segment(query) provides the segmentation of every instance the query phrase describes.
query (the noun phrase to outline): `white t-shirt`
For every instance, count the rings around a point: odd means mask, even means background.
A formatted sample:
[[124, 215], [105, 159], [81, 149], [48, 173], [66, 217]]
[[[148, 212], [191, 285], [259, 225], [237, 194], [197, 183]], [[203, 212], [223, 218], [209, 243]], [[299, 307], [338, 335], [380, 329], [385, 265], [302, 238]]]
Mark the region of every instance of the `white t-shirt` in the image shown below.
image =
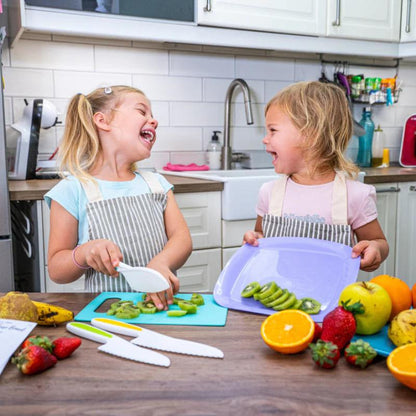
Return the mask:
[[[89, 240], [88, 229], [88, 223], [86, 215], [86, 208], [88, 201], [84, 190], [79, 180], [71, 175], [62, 180], [47, 193], [45, 194], [44, 198], [50, 208], [52, 199], [57, 202], [71, 214], [74, 218], [78, 220], [78, 244], [83, 244]], [[96, 179], [97, 182], [104, 199], [108, 199], [126, 196], [134, 196], [149, 193], [150, 189], [147, 183], [139, 173], [135, 171], [135, 178], [129, 181], [118, 182], [114, 181], [108, 181]], [[174, 187], [168, 182], [161, 174], [154, 173], [166, 193]]]
[[[312, 222], [332, 224], [332, 198], [333, 182], [317, 185], [301, 185], [288, 178], [282, 212], [282, 216]], [[348, 223], [353, 230], [367, 224], [377, 218], [376, 197], [375, 187], [352, 180], [346, 180], [347, 187], [348, 211]], [[257, 215], [263, 217], [269, 210], [270, 199], [275, 181], [276, 180], [263, 184], [259, 192], [258, 201], [256, 209]]]

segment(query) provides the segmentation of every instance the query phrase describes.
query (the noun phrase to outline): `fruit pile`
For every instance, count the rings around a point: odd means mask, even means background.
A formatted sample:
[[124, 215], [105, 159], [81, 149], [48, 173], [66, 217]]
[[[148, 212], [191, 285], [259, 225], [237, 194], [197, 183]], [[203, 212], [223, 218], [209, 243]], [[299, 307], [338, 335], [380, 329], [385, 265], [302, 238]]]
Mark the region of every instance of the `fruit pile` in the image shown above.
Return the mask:
[[247, 298], [252, 297], [256, 300], [261, 302], [266, 307], [278, 311], [282, 311], [288, 309], [300, 310], [309, 314], [318, 314], [321, 308], [321, 304], [317, 300], [310, 298], [297, 299], [296, 295], [288, 290], [280, 287], [273, 281], [267, 283], [261, 286], [259, 282], [254, 281], [248, 284], [241, 293], [242, 298]]
[[21, 348], [12, 359], [12, 363], [16, 364], [17, 368], [25, 375], [33, 375], [44, 371], [49, 368], [53, 367], [57, 362], [57, 360], [62, 360], [68, 358], [81, 344], [81, 339], [77, 337], [61, 337], [51, 341], [48, 337], [32, 336], [25, 340], [21, 346]]
[[[160, 312], [151, 300], [146, 300], [148, 294], [143, 294], [142, 301], [135, 303], [130, 300], [122, 300], [112, 303], [109, 310], [107, 311], [107, 315], [114, 316], [120, 319], [133, 319], [139, 316], [140, 313], [147, 314], [152, 314]], [[173, 298], [174, 303], [181, 309], [177, 310], [171, 310], [167, 311], [167, 315], [171, 317], [179, 317], [184, 316], [187, 314], [196, 314], [199, 306], [203, 306], [205, 303], [203, 296], [197, 293], [193, 293], [189, 301], [178, 297]]]

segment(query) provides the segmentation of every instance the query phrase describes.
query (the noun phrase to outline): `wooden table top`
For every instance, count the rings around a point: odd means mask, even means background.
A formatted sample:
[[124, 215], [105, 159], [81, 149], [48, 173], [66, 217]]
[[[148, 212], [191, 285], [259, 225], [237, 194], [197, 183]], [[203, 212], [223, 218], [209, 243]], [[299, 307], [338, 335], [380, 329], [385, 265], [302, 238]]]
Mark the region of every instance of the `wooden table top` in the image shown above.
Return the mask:
[[[98, 344], [83, 338], [81, 347], [68, 359], [61, 361], [53, 368], [34, 376], [23, 376], [13, 364], [9, 363], [0, 377], [0, 415], [118, 415], [264, 415], [268, 414], [309, 415], [416, 415], [416, 392], [400, 384], [389, 372], [384, 357], [377, 357], [375, 362], [365, 370], [350, 367], [343, 358], [333, 370], [318, 369], [312, 361], [308, 350], [296, 355], [282, 355], [269, 349], [261, 339], [260, 328], [265, 316], [229, 310], [226, 327], [154, 326], [150, 328], [165, 334], [216, 346], [224, 351], [224, 359], [203, 358], [170, 353], [165, 353], [171, 360], [171, 366], [167, 368], [152, 366], [118, 358], [98, 351]], [[94, 298], [94, 294], [34, 294], [29, 294], [32, 299], [53, 303], [70, 309], [76, 313]], [[33, 334], [46, 335], [54, 339], [68, 334], [64, 325], [54, 328], [36, 326]]]

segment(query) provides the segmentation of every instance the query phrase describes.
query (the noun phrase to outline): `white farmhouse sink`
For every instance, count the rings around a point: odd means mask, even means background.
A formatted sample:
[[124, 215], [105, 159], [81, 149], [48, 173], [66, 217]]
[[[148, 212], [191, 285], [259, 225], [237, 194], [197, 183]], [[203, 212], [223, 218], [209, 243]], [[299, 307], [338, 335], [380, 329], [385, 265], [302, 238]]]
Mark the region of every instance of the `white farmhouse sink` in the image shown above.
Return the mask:
[[171, 172], [163, 171], [165, 174], [213, 180], [224, 182], [224, 189], [222, 192], [222, 219], [227, 220], [234, 220], [255, 219], [257, 216], [255, 209], [257, 203], [258, 191], [263, 183], [277, 179], [278, 176], [273, 169], [244, 169], [242, 170], [223, 170], [201, 171], [179, 172]]

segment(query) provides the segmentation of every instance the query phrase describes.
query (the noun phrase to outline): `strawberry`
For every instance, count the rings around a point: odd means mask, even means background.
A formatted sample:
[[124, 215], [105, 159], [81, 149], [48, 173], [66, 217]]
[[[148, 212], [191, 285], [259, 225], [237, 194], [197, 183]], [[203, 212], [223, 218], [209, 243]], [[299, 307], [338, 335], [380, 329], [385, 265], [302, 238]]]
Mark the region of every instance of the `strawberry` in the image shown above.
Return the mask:
[[318, 366], [326, 369], [330, 369], [335, 367], [340, 357], [340, 352], [338, 348], [334, 343], [319, 340], [315, 343], [311, 343], [309, 346], [312, 351], [312, 359]]
[[30, 336], [32, 337], [29, 337], [22, 343], [21, 348], [22, 349], [32, 345], [37, 345], [45, 349], [49, 352], [52, 352], [53, 349], [51, 341], [48, 337], [34, 336]]
[[356, 331], [356, 321], [354, 315], [364, 313], [364, 306], [359, 302], [349, 305], [350, 300], [345, 302], [341, 302], [341, 305], [337, 307], [325, 316], [322, 325], [322, 330], [321, 339], [325, 341], [330, 341], [337, 345], [340, 350], [341, 350], [350, 342]]
[[53, 350], [52, 352], [56, 358], [60, 359], [64, 359], [70, 356], [81, 344], [81, 339], [77, 337], [62, 337], [56, 339], [52, 342]]
[[57, 361], [56, 357], [40, 346], [36, 345], [29, 345], [20, 351], [16, 356], [12, 358], [12, 362], [16, 364], [18, 368], [23, 374], [30, 375], [34, 374], [39, 373], [55, 365]]
[[357, 341], [350, 343], [347, 347], [344, 352], [347, 362], [353, 365], [361, 368], [365, 368], [373, 361], [377, 354], [377, 353], [370, 345], [370, 344], [362, 340], [357, 340]]
[[316, 342], [320, 337], [322, 332], [322, 328], [318, 323], [314, 322], [314, 336], [312, 342]]

